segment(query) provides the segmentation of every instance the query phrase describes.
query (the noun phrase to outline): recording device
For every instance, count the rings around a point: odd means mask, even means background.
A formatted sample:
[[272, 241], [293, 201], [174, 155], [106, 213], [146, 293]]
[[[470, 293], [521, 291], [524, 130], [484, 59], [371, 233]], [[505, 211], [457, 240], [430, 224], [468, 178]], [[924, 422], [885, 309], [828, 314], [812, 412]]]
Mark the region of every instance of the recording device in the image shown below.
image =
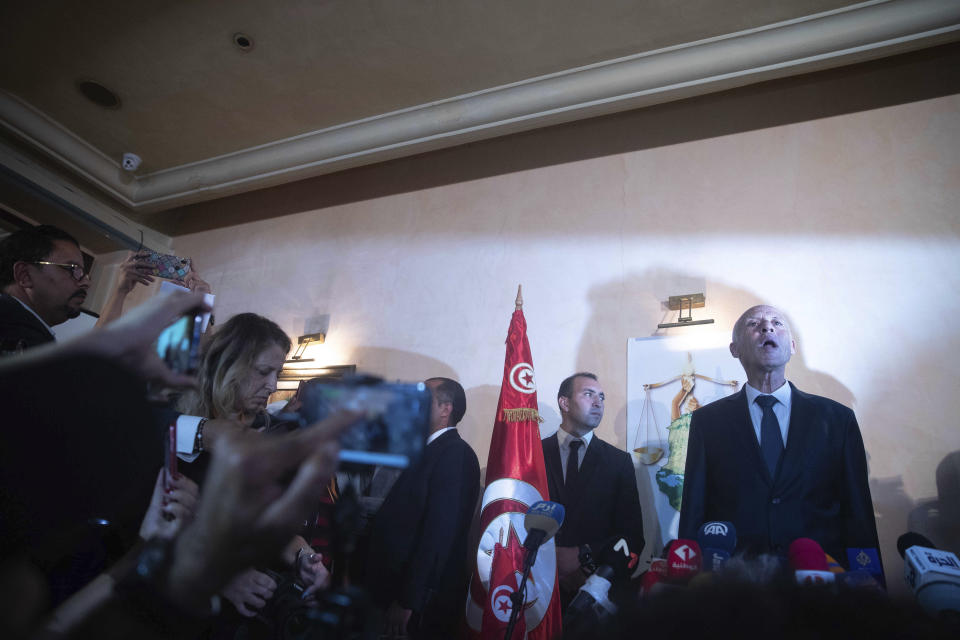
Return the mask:
[[835, 582], [835, 574], [829, 570], [825, 552], [817, 542], [808, 538], [798, 538], [791, 543], [788, 554], [790, 566], [794, 571], [796, 582], [803, 585], [821, 585]]
[[721, 570], [725, 562], [730, 559], [736, 547], [737, 539], [735, 526], [731, 522], [725, 521], [713, 521], [702, 524], [696, 536], [702, 552], [702, 570], [706, 572], [716, 572]]
[[667, 564], [667, 571], [666, 576], [668, 581], [675, 584], [685, 584], [702, 570], [702, 553], [699, 544], [695, 541], [687, 539], [678, 539], [671, 542], [668, 548], [666, 560]]
[[199, 347], [203, 324], [203, 313], [198, 310], [194, 310], [182, 316], [176, 321], [161, 332], [156, 343], [156, 350], [162, 361], [172, 370], [179, 373], [192, 374], [196, 373], [199, 363]]
[[143, 258], [144, 261], [150, 264], [151, 271], [151, 275], [169, 280], [182, 281], [191, 269], [191, 262], [189, 258], [183, 258], [170, 254], [160, 254], [152, 251], [147, 253]]
[[524, 517], [524, 524], [527, 534], [523, 545], [527, 552], [526, 562], [532, 567], [535, 562], [536, 556], [540, 546], [554, 537], [561, 526], [565, 515], [564, 506], [558, 503], [547, 501], [539, 501], [531, 505]]
[[346, 470], [351, 465], [377, 465], [404, 469], [420, 458], [426, 445], [432, 400], [431, 393], [424, 383], [387, 383], [373, 376], [354, 376], [338, 381], [329, 381], [318, 379], [305, 381], [298, 393], [302, 404], [299, 414], [300, 425], [310, 425], [342, 409], [363, 413], [365, 418], [341, 435], [340, 459]]
[[553, 538], [562, 524], [566, 512], [561, 504], [547, 501], [538, 501], [529, 507], [524, 519], [524, 526], [527, 531], [527, 535], [524, 542], [525, 554], [521, 579], [516, 590], [510, 594], [510, 598], [512, 606], [504, 638], [508, 640], [512, 638], [512, 634], [526, 597], [526, 585], [531, 569], [535, 562], [538, 550], [542, 544]]
[[905, 580], [923, 609], [932, 615], [945, 615], [960, 616], [960, 560], [954, 553], [938, 549], [925, 537], [912, 531], [900, 536], [897, 543], [898, 549], [904, 560]]
[[[376, 615], [371, 615], [372, 604], [365, 592], [355, 587], [317, 592], [316, 596], [318, 600], [316, 606], [310, 606], [301, 598], [305, 588], [292, 578], [267, 569], [260, 569], [276, 582], [277, 588], [273, 595], [257, 613], [256, 619], [273, 630], [269, 637], [279, 640], [305, 640], [317, 638], [374, 638], [382, 623]], [[262, 638], [264, 634], [249, 634]]]
[[594, 629], [606, 623], [617, 613], [617, 607], [609, 598], [609, 592], [614, 582], [628, 577], [637, 564], [637, 555], [630, 552], [626, 539], [621, 537], [608, 540], [597, 555], [598, 566], [595, 572], [589, 577], [568, 606], [563, 618], [562, 624], [565, 631], [574, 633], [578, 630]]
[[666, 573], [667, 567], [665, 558], [651, 558], [650, 568], [642, 575], [640, 582], [640, 596], [649, 596], [659, 589], [666, 579]]
[[885, 589], [886, 583], [881, 561], [879, 556], [879, 552], [877, 548], [847, 548], [846, 553], [847, 553], [848, 565], [851, 571], [860, 571], [865, 572], [870, 575], [877, 584]]

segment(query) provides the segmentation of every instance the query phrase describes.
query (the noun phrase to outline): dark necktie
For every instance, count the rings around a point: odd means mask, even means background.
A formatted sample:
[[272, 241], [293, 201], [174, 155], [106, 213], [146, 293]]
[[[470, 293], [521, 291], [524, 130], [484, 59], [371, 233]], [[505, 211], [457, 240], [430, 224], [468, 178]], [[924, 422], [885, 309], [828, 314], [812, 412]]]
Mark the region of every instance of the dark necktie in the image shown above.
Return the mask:
[[566, 471], [565, 486], [571, 488], [576, 484], [579, 473], [578, 449], [583, 443], [581, 440], [576, 439], [569, 441], [569, 451]]
[[773, 405], [779, 401], [772, 395], [762, 395], [757, 397], [755, 401], [762, 409], [760, 448], [771, 477], [774, 476], [779, 458], [784, 448], [779, 422], [773, 410]]

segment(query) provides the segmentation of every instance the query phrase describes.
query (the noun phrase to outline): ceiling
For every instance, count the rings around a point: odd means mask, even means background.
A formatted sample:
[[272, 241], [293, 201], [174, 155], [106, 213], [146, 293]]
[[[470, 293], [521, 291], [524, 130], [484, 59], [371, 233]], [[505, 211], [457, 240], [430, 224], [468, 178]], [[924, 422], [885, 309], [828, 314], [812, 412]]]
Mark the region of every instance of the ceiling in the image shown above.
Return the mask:
[[[960, 4], [954, 0], [878, 0], [856, 4], [843, 0], [546, 0], [511, 1], [323, 0], [153, 2], [93, 0], [83, 3], [65, 1], [5, 2], [0, 9], [0, 130], [5, 136], [3, 165], [31, 181], [53, 183], [66, 176], [123, 217], [150, 213], [434, 149], [892, 54], [957, 39], [960, 32]], [[77, 91], [77, 82], [91, 79], [114, 91], [122, 103], [114, 110], [95, 105]], [[135, 173], [120, 169], [123, 153], [134, 152], [143, 159]], [[252, 39], [253, 47], [243, 51], [233, 40], [239, 32]]]

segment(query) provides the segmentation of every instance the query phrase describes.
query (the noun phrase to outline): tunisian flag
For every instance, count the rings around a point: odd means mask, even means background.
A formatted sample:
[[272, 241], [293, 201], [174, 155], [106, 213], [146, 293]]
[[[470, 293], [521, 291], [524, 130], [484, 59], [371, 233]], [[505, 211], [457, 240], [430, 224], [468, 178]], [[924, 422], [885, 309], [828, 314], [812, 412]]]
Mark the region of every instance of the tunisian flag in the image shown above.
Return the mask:
[[[470, 638], [502, 640], [511, 614], [511, 594], [519, 588], [524, 554], [522, 543], [526, 536], [523, 520], [527, 510], [535, 502], [549, 499], [548, 488], [538, 425], [540, 421], [531, 353], [526, 334], [526, 324], [522, 309], [520, 290], [508, 332], [504, 373], [489, 454], [480, 521], [481, 535], [466, 606], [466, 614]], [[550, 540], [541, 547], [527, 583], [524, 608], [514, 629], [511, 640], [527, 637], [533, 640], [549, 640], [561, 636], [561, 621], [554, 540]]]

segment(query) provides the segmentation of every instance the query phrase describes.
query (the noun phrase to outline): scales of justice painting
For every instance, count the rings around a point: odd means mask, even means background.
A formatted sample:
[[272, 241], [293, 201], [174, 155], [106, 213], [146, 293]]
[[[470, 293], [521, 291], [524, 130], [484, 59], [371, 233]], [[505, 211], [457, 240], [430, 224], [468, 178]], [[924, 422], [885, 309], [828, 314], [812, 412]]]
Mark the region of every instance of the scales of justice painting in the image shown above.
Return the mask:
[[740, 364], [729, 352], [730, 334], [714, 332], [665, 337], [635, 338], [628, 340], [627, 393], [627, 450], [632, 456], [635, 465], [648, 474], [660, 531], [659, 547], [677, 537], [690, 418], [695, 409], [739, 390], [745, 376]]

